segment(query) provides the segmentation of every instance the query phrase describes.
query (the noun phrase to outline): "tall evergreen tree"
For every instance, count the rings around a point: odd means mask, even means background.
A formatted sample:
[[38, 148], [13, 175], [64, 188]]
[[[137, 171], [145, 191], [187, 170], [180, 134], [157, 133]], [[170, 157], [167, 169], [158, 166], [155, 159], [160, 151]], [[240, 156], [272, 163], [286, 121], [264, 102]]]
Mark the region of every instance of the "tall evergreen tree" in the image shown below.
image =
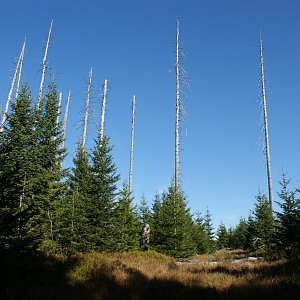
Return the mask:
[[120, 192], [114, 213], [114, 217], [116, 218], [114, 234], [115, 240], [114, 247], [114, 251], [120, 251], [118, 252], [137, 250], [139, 246], [139, 226], [138, 221], [133, 211], [132, 202], [129, 189], [129, 185], [126, 183], [124, 183]]
[[39, 203], [35, 200], [34, 193], [38, 165], [34, 155], [36, 143], [35, 143], [33, 123], [33, 112], [31, 108], [32, 101], [29, 90], [28, 85], [24, 85], [21, 90], [19, 97], [12, 105], [12, 111], [8, 118], [3, 131], [0, 135], [0, 244], [1, 248], [15, 248], [24, 249], [29, 248], [35, 250], [40, 243], [40, 237], [36, 235], [36, 231], [32, 224], [32, 220], [37, 219], [39, 212]]
[[59, 107], [59, 96], [56, 85], [53, 81], [48, 88], [48, 92], [36, 110], [35, 131], [37, 142], [36, 158], [39, 165], [39, 177], [36, 185], [38, 189], [34, 192], [37, 200], [43, 203], [39, 218], [36, 223], [44, 240], [43, 248], [47, 250], [52, 250], [57, 239], [58, 227], [57, 213], [61, 208], [64, 183], [62, 182], [63, 174], [61, 168], [61, 163], [64, 157], [65, 149], [61, 149], [62, 140], [63, 136], [61, 128], [61, 123], [57, 121], [59, 117], [60, 108]]
[[[193, 224], [192, 219], [189, 208], [187, 208], [186, 200], [181, 192], [179, 193], [175, 191], [175, 186], [171, 185], [166, 193], [163, 193], [162, 197], [161, 210], [161, 215], [163, 222], [161, 222], [164, 228], [159, 228], [159, 234], [160, 244], [157, 244], [156, 249], [168, 255], [176, 257], [186, 257], [196, 253], [196, 246], [195, 242], [193, 238]], [[174, 211], [176, 215], [174, 219]], [[174, 197], [177, 197], [175, 202]]]
[[240, 219], [240, 220], [236, 227], [232, 231], [230, 239], [230, 247], [236, 249], [246, 249], [248, 246], [248, 224], [246, 220], [244, 219]]
[[205, 213], [203, 225], [207, 236], [208, 236], [210, 252], [214, 250], [214, 230], [212, 222], [212, 217], [210, 212], [208, 208], [207, 208]]
[[61, 220], [60, 240], [64, 247], [69, 251], [75, 251], [86, 252], [92, 249], [94, 246], [89, 239], [89, 235], [94, 231], [89, 225], [88, 214], [89, 209], [88, 208], [90, 199], [92, 195], [91, 189], [92, 185], [92, 174], [88, 154], [82, 146], [82, 144], [78, 143], [76, 155], [73, 161], [74, 162], [74, 166], [68, 182], [69, 188], [65, 201], [63, 212], [61, 216], [62, 222]]
[[253, 250], [267, 250], [271, 247], [274, 231], [274, 223], [272, 214], [272, 210], [270, 206], [268, 199], [265, 194], [261, 194], [260, 191], [256, 197], [255, 208], [253, 214], [253, 221], [250, 228], [252, 245]]
[[196, 212], [196, 217], [193, 223], [193, 227], [194, 231], [193, 236], [196, 244], [197, 254], [201, 254], [208, 253], [211, 251], [211, 243], [209, 238], [204, 227], [204, 220], [200, 212]]
[[223, 249], [228, 247], [229, 243], [229, 235], [226, 226], [225, 227], [224, 223], [221, 223], [217, 231], [217, 237], [216, 244], [218, 249]]
[[159, 250], [160, 245], [162, 245], [163, 241], [164, 221], [163, 217], [162, 202], [160, 195], [156, 193], [153, 203], [152, 208], [152, 228], [150, 228], [151, 232], [150, 239], [150, 247], [152, 247], [157, 250]]
[[144, 193], [141, 198], [140, 203], [138, 206], [137, 210], [137, 214], [138, 220], [140, 224], [140, 228], [142, 228], [142, 226], [146, 224], [150, 224], [151, 226], [152, 221], [152, 217], [150, 207], [149, 209]]
[[297, 191], [293, 191], [289, 190], [288, 186], [291, 181], [286, 178], [286, 174], [282, 173], [282, 178], [280, 183], [281, 187], [280, 193], [278, 194], [281, 200], [280, 202], [276, 202], [279, 204], [281, 211], [276, 213], [276, 233], [274, 241], [278, 250], [288, 256], [295, 255], [299, 255], [300, 249], [300, 200], [296, 197]]
[[90, 234], [91, 242], [95, 245], [94, 250], [103, 251], [111, 251], [114, 247], [115, 240], [113, 235], [115, 224], [114, 212], [116, 196], [117, 196], [117, 188], [116, 184], [119, 179], [116, 166], [113, 162], [113, 158], [110, 153], [112, 149], [109, 145], [109, 138], [105, 136], [102, 140], [99, 135], [92, 153], [92, 195], [89, 201], [87, 216], [89, 221], [89, 225], [92, 231]]

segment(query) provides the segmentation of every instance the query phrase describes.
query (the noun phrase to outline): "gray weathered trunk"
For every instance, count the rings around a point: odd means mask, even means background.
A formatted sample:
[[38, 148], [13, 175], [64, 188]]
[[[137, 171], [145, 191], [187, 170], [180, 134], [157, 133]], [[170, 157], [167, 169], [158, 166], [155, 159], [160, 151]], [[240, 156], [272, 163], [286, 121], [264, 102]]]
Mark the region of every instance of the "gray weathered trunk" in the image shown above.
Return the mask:
[[38, 98], [37, 105], [37, 109], [39, 109], [42, 98], [43, 92], [43, 88], [45, 76], [46, 69], [47, 63], [47, 56], [50, 42], [51, 34], [52, 30], [53, 20], [51, 20], [50, 27], [49, 29], [48, 36], [45, 49], [44, 56], [42, 62], [42, 72], [40, 84]]
[[62, 128], [62, 140], [61, 149], [64, 149], [65, 145], [66, 131], [67, 122], [68, 118], [68, 114], [70, 102], [71, 96], [71, 90], [69, 90], [66, 106], [64, 116]]
[[134, 94], [132, 101], [132, 114], [131, 131], [131, 140], [130, 157], [130, 161], [129, 178], [129, 188], [130, 196], [132, 193], [132, 185], [133, 167], [134, 147], [134, 140], [135, 122], [135, 111], [136, 99]]
[[262, 99], [262, 103], [264, 122], [264, 131], [265, 143], [264, 148], [265, 146], [266, 164], [267, 168], [268, 188], [268, 192], [270, 207], [272, 208], [273, 204], [272, 193], [272, 183], [271, 168], [270, 153], [269, 138], [268, 121], [267, 104], [265, 82], [264, 64], [263, 47], [262, 38], [262, 34], [260, 31], [260, 57], [261, 73], [261, 77]]
[[24, 42], [20, 53], [17, 64], [12, 80], [8, 95], [6, 103], [4, 112], [3, 113], [1, 122], [0, 127], [0, 132], [4, 131], [3, 130], [4, 123], [5, 123], [9, 107], [9, 103], [10, 104], [13, 91], [15, 83], [19, 69], [22, 58], [22, 56], [25, 50], [25, 40]]
[[176, 74], [176, 107], [175, 128], [175, 192], [176, 194], [179, 190], [180, 184], [180, 112], [181, 108], [180, 97], [180, 75], [179, 54], [179, 20], [177, 20], [176, 41], [176, 62], [175, 66]]
[[26, 38], [25, 38], [21, 53], [21, 59], [19, 68], [17, 84], [16, 89], [15, 98], [15, 102], [18, 97], [19, 90], [21, 78], [22, 72], [23, 63], [25, 52], [26, 42]]
[[89, 80], [87, 93], [85, 107], [84, 127], [83, 131], [82, 142], [82, 148], [84, 148], [85, 147], [87, 131], [88, 120], [89, 108], [90, 96], [91, 92], [92, 74], [92, 67], [91, 67], [89, 75]]
[[102, 109], [101, 116], [100, 133], [99, 131], [100, 137], [100, 142], [102, 143], [104, 133], [105, 117], [106, 106], [107, 96], [107, 81], [105, 78], [104, 82], [103, 89]]

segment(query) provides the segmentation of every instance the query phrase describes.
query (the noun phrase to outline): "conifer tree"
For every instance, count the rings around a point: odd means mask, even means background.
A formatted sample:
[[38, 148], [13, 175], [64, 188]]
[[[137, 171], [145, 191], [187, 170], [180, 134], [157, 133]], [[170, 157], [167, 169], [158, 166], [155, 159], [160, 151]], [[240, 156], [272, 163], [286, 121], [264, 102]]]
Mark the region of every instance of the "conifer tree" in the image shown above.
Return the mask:
[[72, 251], [86, 252], [92, 249], [93, 245], [89, 240], [89, 234], [93, 230], [89, 227], [88, 212], [88, 207], [91, 196], [92, 174], [88, 154], [82, 146], [82, 144], [78, 143], [76, 154], [76, 156], [73, 161], [74, 162], [74, 166], [68, 182], [69, 187], [69, 191], [66, 198], [62, 216], [61, 239], [64, 247], [69, 251], [74, 252]]
[[61, 168], [61, 163], [64, 157], [65, 150], [61, 146], [63, 135], [61, 128], [61, 123], [57, 121], [59, 117], [60, 108], [59, 107], [59, 94], [56, 86], [53, 81], [48, 88], [48, 92], [41, 102], [39, 106], [36, 110], [35, 133], [37, 141], [37, 145], [36, 158], [39, 164], [39, 177], [37, 182], [36, 199], [42, 203], [40, 217], [35, 224], [39, 227], [40, 233], [44, 239], [44, 248], [47, 250], [52, 250], [57, 239], [58, 227], [57, 213], [61, 208], [64, 185], [62, 181], [63, 175]]
[[240, 219], [240, 220], [236, 227], [232, 231], [230, 239], [230, 247], [236, 249], [246, 249], [248, 246], [248, 240], [247, 242], [248, 236], [248, 225], [245, 219]]
[[[160, 244], [157, 244], [156, 249], [168, 255], [176, 257], [186, 257], [196, 253], [196, 246], [195, 242], [193, 238], [193, 224], [192, 219], [189, 208], [187, 206], [186, 200], [182, 193], [175, 192], [175, 186], [171, 185], [168, 190], [169, 191], [162, 194], [161, 213], [161, 225], [163, 225], [163, 228], [159, 228], [159, 234]], [[174, 200], [175, 194], [177, 197], [177, 201], [175, 202], [177, 206], [176, 210], [174, 210]], [[176, 212], [176, 217], [174, 220], [174, 211]], [[176, 235], [174, 229], [174, 228], [176, 225]]]
[[115, 219], [116, 217], [114, 238], [115, 236], [114, 251], [120, 251], [118, 252], [137, 250], [139, 246], [139, 230], [138, 221], [133, 211], [132, 203], [132, 199], [130, 195], [129, 186], [127, 183], [124, 183], [120, 192], [114, 213]]
[[109, 138], [105, 136], [101, 139], [99, 135], [92, 153], [92, 195], [89, 201], [87, 215], [91, 231], [90, 235], [91, 241], [94, 245], [94, 250], [103, 251], [111, 251], [114, 247], [115, 240], [113, 235], [115, 224], [115, 220], [113, 215], [117, 193], [117, 187], [116, 185], [119, 179], [116, 166], [113, 162], [113, 158], [111, 154], [112, 147], [109, 144]]
[[252, 246], [255, 251], [259, 249], [264, 250], [268, 250], [271, 246], [274, 230], [274, 223], [273, 219], [271, 206], [267, 196], [259, 191], [258, 196], [257, 194], [256, 199], [255, 208], [253, 214], [253, 223], [251, 224], [252, 228], [250, 228], [252, 232], [251, 233]]
[[152, 226], [151, 231], [150, 248], [151, 246], [154, 248], [159, 251], [160, 244], [161, 246], [163, 242], [163, 239], [164, 223], [162, 207], [162, 203], [160, 195], [156, 192], [155, 198], [153, 202], [152, 209]]
[[228, 247], [229, 241], [229, 235], [226, 226], [223, 224], [225, 223], [221, 223], [217, 231], [217, 239], [216, 244], [218, 249], [223, 249]]
[[205, 213], [204, 220], [203, 224], [205, 232], [208, 237], [210, 251], [212, 251], [214, 248], [214, 230], [212, 222], [212, 217], [210, 212], [208, 208], [207, 208]]
[[197, 254], [202, 254], [207, 253], [211, 251], [211, 245], [210, 240], [204, 228], [204, 220], [200, 212], [197, 212], [196, 215], [193, 226], [194, 231], [193, 235], [196, 243]]
[[35, 229], [32, 225], [32, 220], [36, 219], [39, 213], [38, 208], [39, 203], [34, 200], [34, 190], [38, 166], [34, 156], [35, 144], [33, 121], [33, 112], [31, 108], [32, 101], [28, 86], [24, 85], [21, 89], [18, 100], [12, 104], [12, 111], [8, 118], [3, 131], [0, 135], [0, 248], [17, 248], [24, 250], [29, 248], [34, 250], [38, 247], [40, 240]]
[[148, 224], [152, 227], [151, 225], [152, 221], [152, 217], [150, 209], [148, 206], [146, 199], [144, 193], [141, 198], [140, 203], [138, 206], [137, 211], [137, 215], [140, 226], [141, 229], [143, 225]]
[[288, 186], [291, 181], [286, 178], [286, 174], [282, 173], [282, 178], [280, 183], [281, 187], [280, 193], [278, 194], [281, 200], [278, 204], [279, 204], [281, 211], [276, 212], [276, 232], [274, 241], [278, 250], [287, 256], [295, 255], [295, 256], [299, 255], [300, 249], [300, 200], [296, 197], [297, 191], [293, 191], [289, 190]]

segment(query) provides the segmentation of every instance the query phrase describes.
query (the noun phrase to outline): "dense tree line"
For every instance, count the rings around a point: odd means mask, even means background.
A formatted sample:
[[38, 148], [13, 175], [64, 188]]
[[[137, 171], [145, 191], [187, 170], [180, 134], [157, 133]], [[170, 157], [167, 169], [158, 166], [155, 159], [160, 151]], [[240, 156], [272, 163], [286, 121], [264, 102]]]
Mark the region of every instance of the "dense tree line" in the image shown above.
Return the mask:
[[119, 188], [120, 178], [111, 153], [112, 147], [108, 136], [97, 136], [92, 150], [87, 151], [79, 140], [74, 160], [74, 166], [70, 169], [63, 169], [62, 164], [67, 150], [62, 148], [63, 134], [58, 118], [60, 113], [58, 92], [55, 83], [51, 83], [45, 96], [39, 106], [35, 105], [30, 93], [28, 85], [23, 86], [8, 115], [0, 136], [0, 249], [14, 251], [39, 251], [68, 253], [98, 251], [131, 251], [140, 249], [140, 232], [143, 224], [150, 224], [151, 231], [150, 248], [175, 257], [186, 257], [191, 255], [211, 252], [223, 248], [242, 248], [250, 250], [275, 251], [284, 255], [299, 254], [300, 242], [300, 205], [298, 197], [299, 190], [290, 191], [288, 187], [289, 183], [284, 174], [281, 183], [282, 191], [278, 194], [280, 211], [273, 213], [266, 196], [262, 193], [258, 192], [254, 209], [247, 220], [241, 219], [236, 227], [227, 229], [223, 223], [214, 231], [212, 217], [208, 209], [203, 213], [191, 214], [183, 191], [175, 189], [175, 184], [172, 180], [166, 191], [155, 196], [151, 209], [143, 195], [137, 207], [133, 205], [133, 199], [126, 182]]
[[272, 212], [269, 202], [265, 194], [258, 192], [255, 204], [254, 209], [250, 214], [247, 220], [241, 219], [236, 227], [227, 229], [221, 224], [217, 233], [217, 246], [219, 249], [224, 248], [243, 249], [253, 251], [258, 251], [270, 255], [280, 257], [297, 257], [300, 253], [300, 208], [299, 189], [291, 190], [289, 188], [290, 180], [286, 178], [286, 174], [282, 173], [282, 178], [280, 182], [281, 190], [278, 194], [279, 200], [276, 202], [280, 210]]

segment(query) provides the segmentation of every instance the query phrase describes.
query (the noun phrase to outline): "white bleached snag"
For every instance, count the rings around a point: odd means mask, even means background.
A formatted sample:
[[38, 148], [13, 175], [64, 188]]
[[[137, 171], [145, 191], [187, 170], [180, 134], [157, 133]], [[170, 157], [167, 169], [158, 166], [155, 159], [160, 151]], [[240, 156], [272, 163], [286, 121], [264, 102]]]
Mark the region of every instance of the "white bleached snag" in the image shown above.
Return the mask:
[[134, 94], [132, 101], [132, 114], [131, 131], [131, 140], [130, 157], [130, 162], [129, 179], [129, 190], [131, 196], [132, 190], [132, 184], [133, 166], [134, 146], [134, 140], [135, 122], [135, 113], [136, 99]]
[[0, 132], [4, 131], [3, 130], [3, 127], [6, 120], [6, 118], [11, 100], [12, 95], [15, 83], [19, 69], [22, 58], [22, 54], [25, 50], [25, 41], [24, 41], [20, 54], [18, 60], [14, 74], [12, 80], [8, 95], [4, 111], [3, 113], [1, 122], [0, 127]]
[[104, 133], [105, 115], [106, 108], [107, 94], [107, 81], [105, 78], [103, 86], [103, 91], [102, 108], [101, 116], [100, 133], [99, 131], [100, 137], [100, 142], [102, 143]]
[[91, 91], [91, 87], [93, 71], [92, 66], [89, 73], [89, 80], [87, 93], [85, 107], [85, 111], [84, 124], [82, 140], [82, 148], [84, 148], [85, 147], [87, 131], [88, 120], [89, 108], [90, 97]]
[[20, 84], [22, 72], [23, 62], [25, 53], [26, 39], [27, 38], [25, 38], [21, 53], [21, 58], [18, 74], [17, 86], [16, 87], [15, 100], [15, 102], [18, 96]]
[[64, 149], [65, 143], [66, 134], [66, 130], [68, 115], [69, 107], [71, 96], [71, 90], [69, 90], [66, 106], [64, 116], [62, 128], [62, 140], [61, 149]]
[[39, 92], [38, 97], [37, 108], [39, 109], [40, 104], [42, 99], [43, 89], [44, 82], [46, 69], [47, 63], [47, 56], [50, 42], [51, 34], [52, 30], [53, 20], [51, 20], [50, 27], [48, 34], [48, 36], [45, 49], [44, 56], [42, 62], [42, 74], [40, 84]]
[[269, 140], [268, 119], [267, 107], [266, 96], [265, 80], [264, 63], [263, 48], [262, 37], [262, 33], [260, 30], [260, 57], [261, 73], [261, 77], [262, 99], [262, 103], [261, 103], [263, 111], [264, 123], [264, 132], [265, 142], [264, 147], [266, 158], [267, 173], [268, 183], [268, 192], [270, 207], [272, 208], [273, 204], [272, 193], [272, 181], [271, 170], [270, 151]]
[[180, 94], [180, 75], [179, 54], [179, 20], [177, 19], [176, 41], [176, 62], [175, 66], [176, 76], [176, 108], [175, 129], [175, 190], [176, 194], [179, 190], [180, 182], [180, 115], [181, 111]]
[[57, 119], [56, 122], [57, 127], [59, 123], [59, 119], [61, 110], [62, 96], [62, 92], [60, 92], [59, 95], [58, 111]]

